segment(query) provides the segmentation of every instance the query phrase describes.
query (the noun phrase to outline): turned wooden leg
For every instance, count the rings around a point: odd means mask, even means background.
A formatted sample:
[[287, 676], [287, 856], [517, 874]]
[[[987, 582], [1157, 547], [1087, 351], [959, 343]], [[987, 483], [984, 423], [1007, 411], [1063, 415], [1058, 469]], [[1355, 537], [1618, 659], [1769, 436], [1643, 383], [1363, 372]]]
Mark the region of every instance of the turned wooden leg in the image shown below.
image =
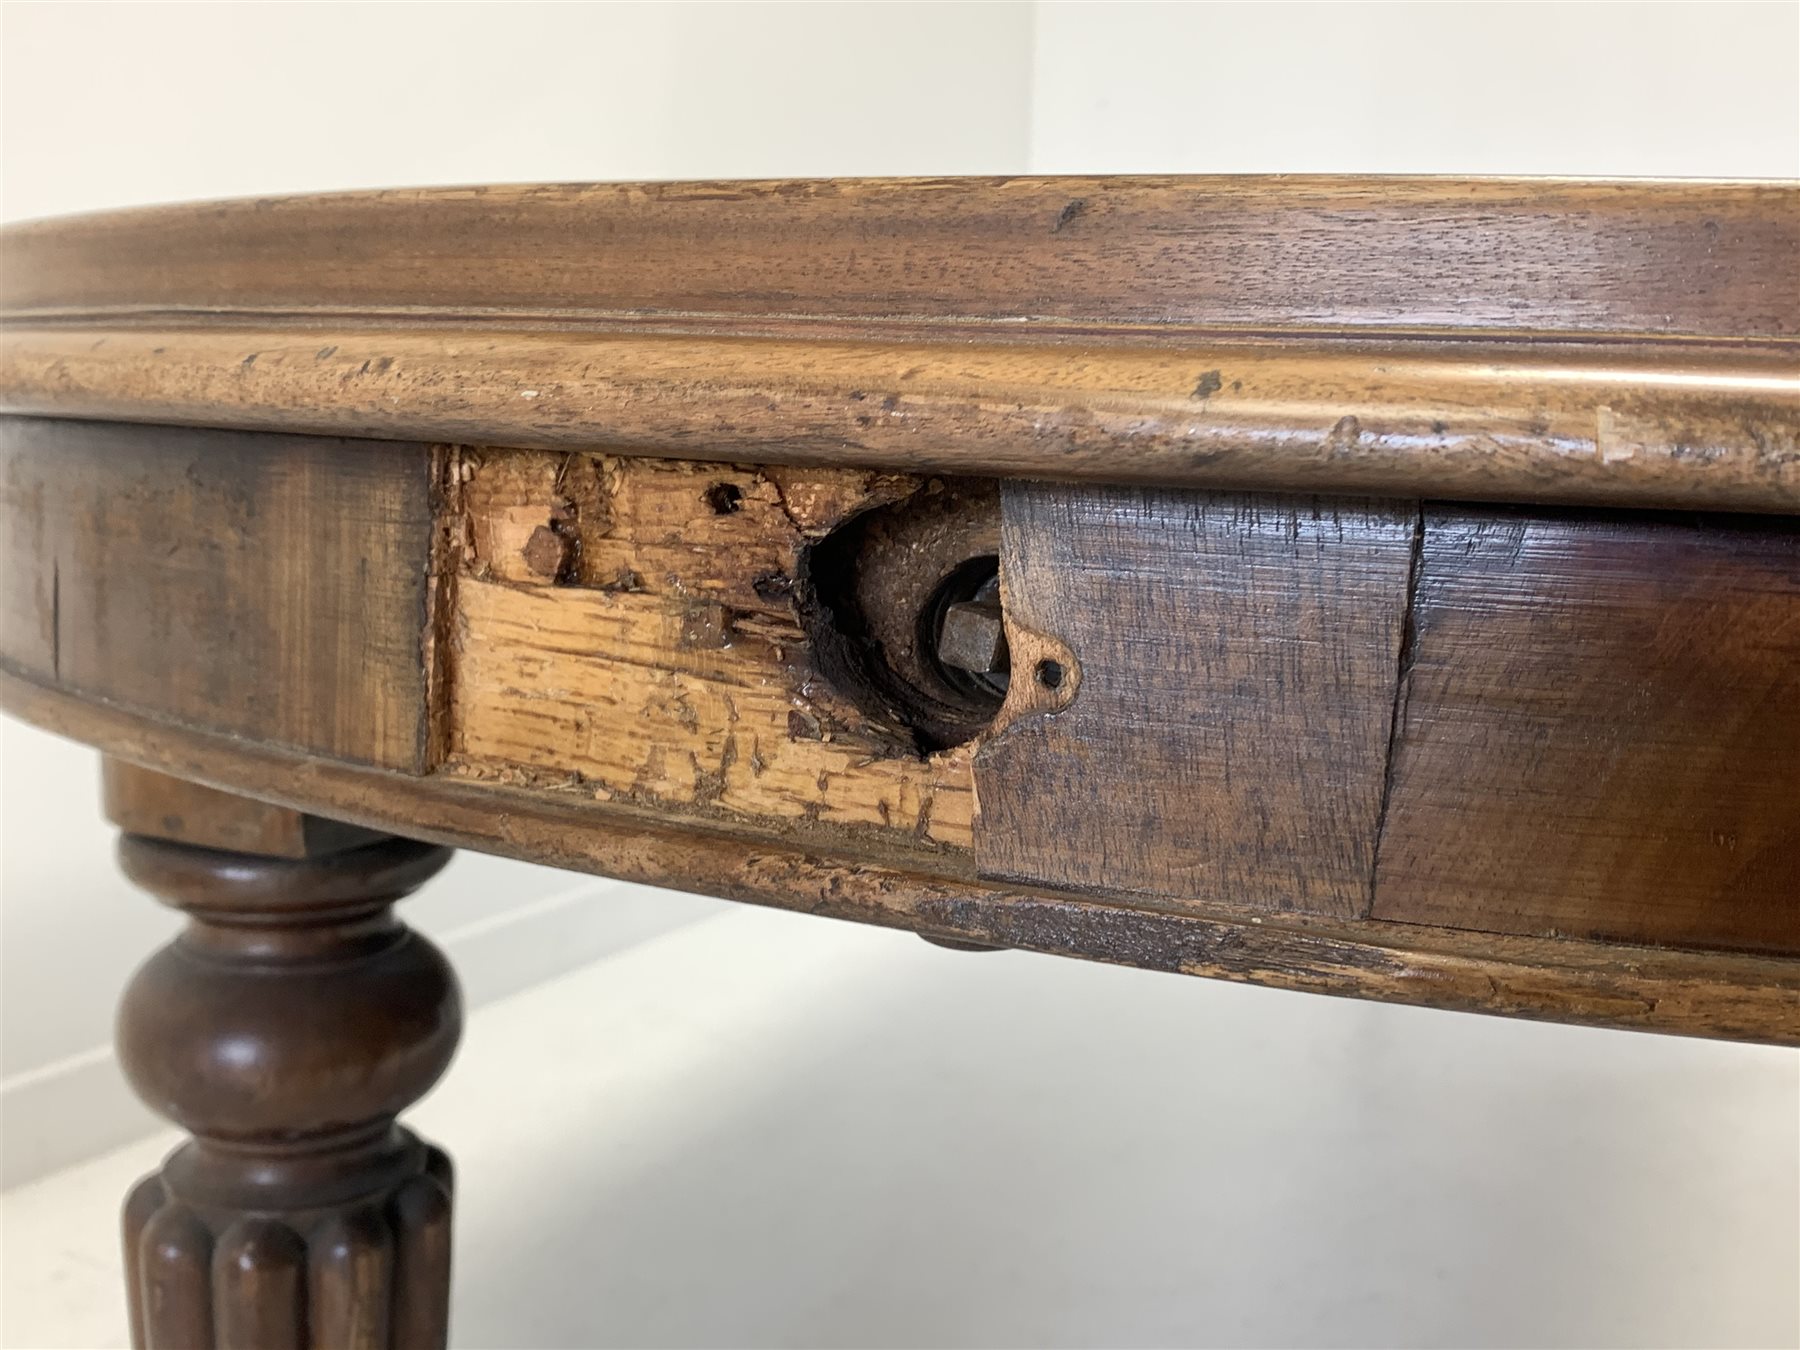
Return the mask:
[[438, 871], [449, 850], [387, 837], [317, 856], [277, 857], [225, 851], [127, 833], [119, 845], [123, 868], [134, 881], [188, 915], [186, 930], [143, 965], [124, 996], [117, 1025], [120, 1060], [137, 1094], [194, 1136], [134, 1190], [125, 1205], [124, 1232], [133, 1342], [141, 1350], [377, 1349], [443, 1346], [446, 1338], [450, 1246], [451, 1174], [447, 1157], [395, 1123], [397, 1114], [429, 1090], [451, 1059], [462, 1020], [455, 978], [439, 950], [397, 921], [391, 905]]

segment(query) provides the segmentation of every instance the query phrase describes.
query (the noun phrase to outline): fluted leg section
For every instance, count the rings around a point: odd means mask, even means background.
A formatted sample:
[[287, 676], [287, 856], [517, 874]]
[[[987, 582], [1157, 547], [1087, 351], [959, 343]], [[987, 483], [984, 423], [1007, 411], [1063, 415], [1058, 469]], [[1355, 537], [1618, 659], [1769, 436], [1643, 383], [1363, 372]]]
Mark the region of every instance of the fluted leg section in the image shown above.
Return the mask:
[[421, 1350], [446, 1344], [452, 1173], [448, 1159], [395, 1122], [399, 1112], [423, 1095], [448, 1065], [461, 1025], [455, 978], [438, 950], [397, 921], [390, 906], [443, 866], [449, 851], [393, 839], [322, 857], [262, 858], [125, 835], [120, 856], [128, 876], [189, 915], [188, 928], [140, 969], [122, 1001], [118, 1033], [121, 1061], [138, 1095], [194, 1136], [127, 1197], [124, 1236], [133, 1344], [141, 1350]]

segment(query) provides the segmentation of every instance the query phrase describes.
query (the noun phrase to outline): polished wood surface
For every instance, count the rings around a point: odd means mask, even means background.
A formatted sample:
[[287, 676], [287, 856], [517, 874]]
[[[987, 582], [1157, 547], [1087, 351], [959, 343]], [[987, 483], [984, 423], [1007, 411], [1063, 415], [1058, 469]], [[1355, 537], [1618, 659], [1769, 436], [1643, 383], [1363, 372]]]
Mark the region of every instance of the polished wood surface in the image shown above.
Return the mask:
[[137, 972], [120, 1006], [119, 1061], [138, 1096], [193, 1136], [133, 1191], [124, 1208], [124, 1243], [133, 1344], [150, 1350], [236, 1350], [240, 1347], [355, 1347], [361, 1350], [427, 1350], [447, 1343], [451, 1174], [447, 1157], [395, 1124], [395, 1116], [429, 1089], [448, 1064], [460, 1031], [461, 1009], [454, 977], [436, 948], [395, 921], [390, 906], [442, 867], [449, 851], [393, 838], [306, 859], [262, 857], [125, 834], [119, 853], [127, 876], [188, 916], [186, 929]]
[[25, 413], [722, 460], [1245, 489], [1800, 512], [1796, 299], [1800, 292], [1800, 189], [1793, 184], [1283, 179], [1061, 179], [618, 185], [393, 192], [176, 207], [16, 226], [0, 232], [0, 410]]
[[1800, 953], [1800, 527], [1739, 518], [1556, 514], [1435, 508], [1427, 511], [1375, 901], [1377, 917], [1503, 931]]
[[1800, 269], [1800, 229], [1792, 184], [1416, 178], [1412, 177], [1062, 177], [597, 184], [390, 190], [148, 208], [11, 227], [0, 305], [16, 313], [227, 310], [371, 312], [450, 308], [460, 313], [790, 315], [849, 320], [918, 317], [1007, 322], [1076, 319], [1131, 324], [1333, 329], [1374, 327], [1800, 338], [1800, 316], [1778, 283]]
[[359, 319], [331, 325], [190, 319], [171, 329], [121, 315], [0, 329], [0, 411], [558, 449], [610, 448], [630, 455], [1228, 488], [1780, 512], [1800, 511], [1794, 425], [1800, 394], [1793, 343], [1474, 341], [1452, 332], [1415, 340], [1162, 334], [983, 332], [945, 323], [842, 338], [831, 327], [780, 321], [751, 333], [686, 332], [681, 317], [647, 329], [427, 325], [417, 330]]

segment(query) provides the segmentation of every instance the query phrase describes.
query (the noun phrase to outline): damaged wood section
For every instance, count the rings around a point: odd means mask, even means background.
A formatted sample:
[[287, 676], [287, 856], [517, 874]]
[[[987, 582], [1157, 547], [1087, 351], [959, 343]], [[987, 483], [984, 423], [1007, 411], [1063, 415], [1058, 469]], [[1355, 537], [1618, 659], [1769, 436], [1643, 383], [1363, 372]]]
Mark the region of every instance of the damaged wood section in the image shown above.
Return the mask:
[[447, 771], [683, 814], [729, 818], [780, 830], [852, 830], [871, 842], [954, 851], [970, 847], [973, 798], [967, 749], [921, 756], [903, 729], [873, 720], [819, 676], [802, 614], [809, 587], [803, 572], [806, 547], [857, 513], [932, 487], [907, 476], [835, 469], [793, 470], [499, 450], [463, 450], [451, 461], [449, 501], [457, 572], [446, 646]]
[[[844, 615], [821, 616], [811, 565], [840, 555], [813, 545], [861, 513], [903, 502], [964, 500], [932, 480], [855, 471], [764, 468], [524, 451], [460, 451], [452, 462], [453, 598], [444, 644], [448, 772], [579, 800], [788, 834], [847, 859], [910, 855], [925, 870], [1200, 912], [1209, 907], [1700, 949], [1800, 952], [1800, 535], [1785, 523], [1742, 518], [1484, 510], [1415, 503], [1015, 481], [1001, 483], [999, 555], [1012, 678], [996, 721], [950, 751], [920, 754], [913, 722], [859, 696], [819, 641]], [[910, 623], [925, 593], [897, 606]]]

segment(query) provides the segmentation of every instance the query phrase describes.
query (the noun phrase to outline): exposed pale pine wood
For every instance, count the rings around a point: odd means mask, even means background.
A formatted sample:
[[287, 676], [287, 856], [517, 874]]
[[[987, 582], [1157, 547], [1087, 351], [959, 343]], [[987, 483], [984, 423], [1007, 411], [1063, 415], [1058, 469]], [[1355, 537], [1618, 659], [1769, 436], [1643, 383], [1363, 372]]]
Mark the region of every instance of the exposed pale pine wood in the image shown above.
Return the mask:
[[670, 810], [721, 812], [763, 822], [804, 821], [877, 828], [929, 844], [968, 847], [972, 804], [967, 751], [951, 751], [922, 761], [859, 731], [846, 713], [834, 722], [829, 696], [808, 697], [808, 679], [763, 638], [731, 629], [723, 611], [646, 595], [567, 588], [529, 588], [466, 580], [459, 587], [452, 768], [463, 773], [566, 786], [594, 800], [622, 799]]
[[[973, 802], [967, 751], [922, 758], [887, 728], [878, 728], [816, 673], [797, 607], [803, 548], [854, 512], [905, 495], [918, 481], [846, 469], [772, 475], [743, 467], [475, 449], [462, 454], [456, 467], [467, 552], [457, 589], [451, 643], [450, 770], [539, 784], [603, 801], [620, 800], [680, 812], [730, 816], [779, 828], [797, 823], [868, 830], [927, 847], [968, 848]], [[566, 545], [563, 585], [531, 560], [548, 532]]]

